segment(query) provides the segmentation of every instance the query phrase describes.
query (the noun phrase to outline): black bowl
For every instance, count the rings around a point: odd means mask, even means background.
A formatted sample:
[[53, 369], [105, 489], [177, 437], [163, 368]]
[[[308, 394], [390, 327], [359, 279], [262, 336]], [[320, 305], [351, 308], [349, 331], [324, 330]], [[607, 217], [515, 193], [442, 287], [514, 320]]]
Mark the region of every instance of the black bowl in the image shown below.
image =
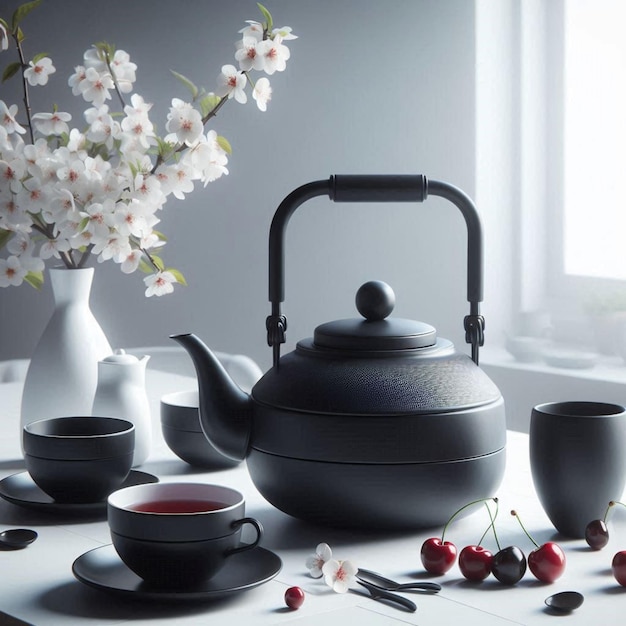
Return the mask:
[[223, 469], [236, 466], [239, 462], [226, 457], [216, 450], [209, 442], [203, 432], [200, 423], [198, 405], [198, 390], [171, 393], [162, 397], [160, 405], [161, 428], [164, 439], [169, 448], [182, 460], [192, 466], [205, 469]]
[[104, 417], [64, 417], [41, 420], [26, 425], [23, 430], [23, 445], [26, 467], [34, 482], [58, 503], [86, 503], [102, 501], [113, 491], [120, 487], [130, 472], [134, 454], [135, 429], [132, 423], [123, 419]]

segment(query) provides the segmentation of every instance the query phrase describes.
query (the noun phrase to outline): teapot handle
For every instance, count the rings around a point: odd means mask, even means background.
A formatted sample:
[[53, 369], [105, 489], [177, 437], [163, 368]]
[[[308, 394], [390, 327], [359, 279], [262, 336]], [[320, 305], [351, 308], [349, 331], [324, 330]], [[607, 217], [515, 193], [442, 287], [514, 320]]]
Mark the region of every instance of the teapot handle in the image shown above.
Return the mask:
[[269, 298], [273, 311], [266, 321], [268, 346], [273, 347], [273, 365], [277, 368], [280, 356], [280, 344], [285, 342], [287, 323], [286, 317], [281, 314], [281, 303], [284, 299], [284, 244], [286, 227], [291, 216], [298, 207], [311, 198], [326, 195], [335, 202], [423, 202], [430, 195], [443, 197], [459, 208], [465, 220], [468, 232], [467, 299], [470, 304], [470, 313], [464, 319], [466, 342], [471, 344], [472, 359], [478, 366], [479, 356], [479, 347], [484, 344], [484, 318], [479, 311], [479, 303], [483, 300], [482, 281], [483, 273], [482, 228], [478, 213], [471, 199], [461, 190], [447, 183], [428, 179], [423, 175], [333, 175], [327, 180], [315, 181], [301, 186], [290, 193], [281, 203], [275, 213], [271, 224], [269, 240]]

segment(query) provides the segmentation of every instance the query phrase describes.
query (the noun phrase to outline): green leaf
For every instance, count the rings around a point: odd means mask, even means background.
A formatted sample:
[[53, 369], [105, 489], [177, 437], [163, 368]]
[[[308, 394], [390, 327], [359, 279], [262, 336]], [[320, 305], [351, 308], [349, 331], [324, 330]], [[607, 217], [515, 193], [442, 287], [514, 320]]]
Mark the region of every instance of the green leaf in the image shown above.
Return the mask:
[[94, 46], [98, 52], [101, 60], [106, 61], [108, 57], [110, 60], [114, 56], [115, 52], [115, 46], [105, 41], [100, 41], [102, 42], [95, 43]]
[[12, 27], [11, 29], [13, 33], [16, 33], [19, 24], [30, 12], [36, 8], [41, 4], [41, 0], [33, 0], [18, 7], [13, 14], [12, 19]]
[[39, 290], [43, 287], [44, 279], [43, 272], [39, 272], [29, 271], [24, 278], [25, 281], [33, 287]]
[[209, 93], [200, 100], [200, 104], [202, 116], [204, 117], [210, 113], [219, 103], [221, 100], [221, 98], [213, 93]]
[[147, 274], [151, 274], [154, 270], [154, 266], [149, 263], [146, 259], [142, 257], [140, 260], [138, 268], [143, 272]]
[[228, 154], [232, 154], [232, 148], [229, 142], [225, 137], [221, 136], [217, 136], [217, 141], [221, 148]]
[[158, 255], [150, 253], [150, 258], [153, 264], [151, 271], [154, 271], [154, 266], [156, 266], [157, 267], [159, 271], [163, 271], [165, 266], [162, 260]]
[[191, 93], [194, 100], [197, 98], [199, 91], [197, 86], [189, 79], [183, 75], [173, 70], [170, 70], [174, 77], [175, 77], [188, 88]]
[[8, 65], [3, 72], [2, 77], [2, 83], [9, 79], [19, 71], [22, 67], [20, 62], [13, 62]]
[[90, 217], [86, 217], [82, 219], [79, 225], [79, 232], [83, 232], [87, 227], [90, 221]]
[[160, 241], [167, 241], [167, 237], [162, 233], [159, 231], [153, 229], [152, 232]]
[[17, 38], [18, 43], [20, 44], [24, 41], [25, 37], [25, 36], [21, 28], [19, 27], [18, 27], [16, 36]]
[[164, 141], [162, 138], [158, 137], [156, 137], [158, 150], [157, 154], [164, 160], [168, 160], [167, 159], [172, 153], [175, 149], [176, 145], [170, 142]]
[[8, 242], [12, 237], [13, 236], [13, 232], [8, 230], [0, 229], [0, 249], [2, 249]]
[[32, 61], [35, 65], [39, 60], [48, 56], [49, 56], [49, 53], [45, 52], [47, 53], [39, 53], [35, 55], [32, 59]]
[[261, 3], [256, 3], [263, 16], [265, 20], [265, 27], [267, 31], [271, 31], [273, 27], [273, 20], [270, 12]]
[[165, 272], [166, 271], [170, 272], [175, 278], [177, 282], [178, 283], [184, 286], [187, 286], [187, 283], [182, 273], [178, 270], [174, 268], [166, 268]]

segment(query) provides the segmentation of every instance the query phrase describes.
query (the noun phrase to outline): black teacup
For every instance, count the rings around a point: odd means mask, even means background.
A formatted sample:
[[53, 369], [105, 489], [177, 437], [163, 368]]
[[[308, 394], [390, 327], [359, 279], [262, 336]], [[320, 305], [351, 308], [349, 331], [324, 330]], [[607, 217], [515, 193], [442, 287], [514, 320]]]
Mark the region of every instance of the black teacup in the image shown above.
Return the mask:
[[132, 423], [124, 419], [105, 417], [59, 417], [32, 422], [23, 428], [23, 447], [26, 467], [34, 482], [58, 503], [88, 503], [102, 501], [113, 491], [120, 487], [131, 471], [135, 442], [135, 429]]
[[[171, 588], [192, 587], [216, 575], [230, 556], [257, 547], [263, 532], [261, 524], [256, 519], [244, 516], [245, 502], [242, 494], [231, 488], [200, 483], [160, 483], [134, 486], [118, 490], [109, 496], [107, 507], [108, 520], [113, 544], [120, 557], [129, 568], [151, 585]], [[248, 523], [255, 528], [257, 538], [251, 543], [241, 544], [241, 527]]]

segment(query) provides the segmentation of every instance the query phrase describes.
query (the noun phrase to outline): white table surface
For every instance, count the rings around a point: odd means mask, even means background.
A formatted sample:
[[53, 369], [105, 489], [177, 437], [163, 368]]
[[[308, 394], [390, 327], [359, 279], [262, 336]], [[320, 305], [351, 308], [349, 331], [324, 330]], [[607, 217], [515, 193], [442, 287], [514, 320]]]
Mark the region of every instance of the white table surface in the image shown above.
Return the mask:
[[[0, 551], [0, 610], [36, 626], [58, 625], [171, 624], [186, 626], [205, 624], [286, 624], [296, 626], [342, 625], [375, 626], [408, 624], [431, 625], [472, 624], [483, 626], [510, 624], [541, 624], [562, 618], [566, 624], [615, 623], [615, 616], [624, 613], [626, 590], [615, 583], [610, 570], [612, 555], [626, 546], [626, 509], [614, 511], [609, 525], [612, 540], [603, 551], [592, 552], [583, 540], [567, 540], [556, 536], [535, 495], [528, 465], [528, 437], [522, 433], [508, 432], [506, 476], [497, 494], [501, 506], [497, 526], [501, 545], [517, 544], [526, 554], [533, 548], [509, 512], [514, 507], [538, 542], [557, 538], [567, 555], [567, 568], [562, 578], [550, 585], [537, 582], [529, 572], [515, 587], [504, 586], [492, 577], [481, 583], [469, 583], [462, 577], [456, 565], [446, 575], [435, 578], [444, 588], [438, 595], [408, 594], [419, 606], [413, 615], [350, 592], [338, 595], [306, 572], [305, 559], [321, 541], [330, 544], [336, 557], [351, 560], [363, 568], [373, 569], [398, 580], [429, 579], [422, 567], [419, 554], [422, 543], [429, 536], [440, 535], [441, 528], [402, 534], [380, 534], [318, 527], [293, 519], [272, 507], [259, 495], [248, 475], [245, 463], [234, 469], [212, 472], [194, 470], [169, 451], [162, 438], [159, 421], [159, 398], [165, 393], [193, 388], [196, 382], [189, 377], [148, 369], [147, 383], [155, 429], [152, 455], [140, 469], [157, 475], [161, 481], [202, 481], [232, 486], [246, 494], [247, 513], [260, 519], [266, 531], [261, 545], [279, 554], [284, 566], [275, 579], [258, 587], [217, 602], [168, 605], [125, 600], [85, 586], [74, 578], [70, 568], [75, 559], [90, 549], [111, 543], [105, 518], [89, 521], [22, 508], [0, 499], [0, 528], [29, 527], [40, 533], [37, 541], [22, 551]], [[19, 412], [22, 383], [16, 381], [0, 383], [0, 478], [25, 470], [20, 451]], [[478, 541], [489, 522], [484, 511], [454, 522], [445, 536], [460, 548]], [[583, 607], [564, 617], [556, 617], [545, 609], [544, 600], [550, 594], [565, 590], [578, 590], [585, 594]], [[286, 588], [298, 584], [306, 593], [305, 603], [297, 612], [285, 608], [283, 597]], [[488, 549], [496, 550], [491, 535], [483, 543]], [[0, 625], [14, 623], [0, 616]]]

